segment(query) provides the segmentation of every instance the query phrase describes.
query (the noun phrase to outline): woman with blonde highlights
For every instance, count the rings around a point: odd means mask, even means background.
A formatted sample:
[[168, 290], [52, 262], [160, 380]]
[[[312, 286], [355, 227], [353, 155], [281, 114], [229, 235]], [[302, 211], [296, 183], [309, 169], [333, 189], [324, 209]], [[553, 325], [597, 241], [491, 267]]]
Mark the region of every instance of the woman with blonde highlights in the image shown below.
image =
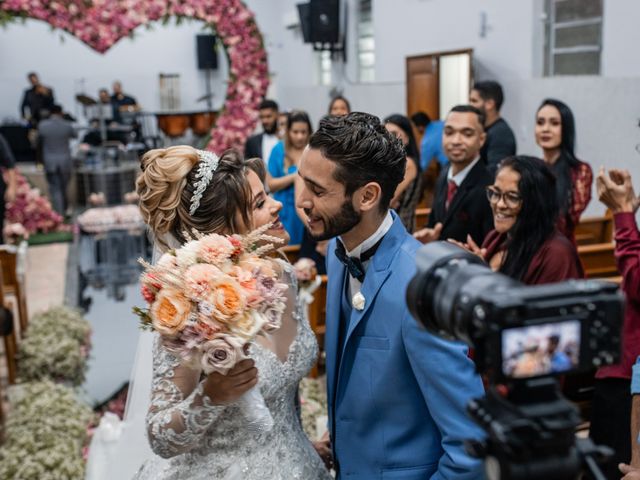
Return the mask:
[[[140, 345], [134, 378], [140, 378], [153, 365], [150, 400], [145, 403], [144, 386], [134, 381], [125, 419], [125, 435], [120, 441], [107, 475], [101, 478], [131, 478], [134, 472], [123, 470], [123, 464], [137, 463], [136, 479], [232, 479], [299, 478], [324, 480], [330, 478], [314, 448], [305, 435], [297, 418], [296, 399], [298, 383], [309, 371], [317, 357], [317, 344], [297, 294], [292, 266], [274, 258], [273, 265], [290, 287], [287, 293], [287, 305], [280, 330], [258, 337], [255, 343], [244, 347], [249, 357], [238, 362], [224, 375], [215, 372], [205, 376], [201, 368], [188, 364], [167, 350], [156, 334], [143, 333], [153, 336], [153, 360], [144, 361]], [[232, 150], [226, 151], [221, 157], [186, 146], [175, 146], [146, 152], [141, 161], [142, 173], [137, 181], [141, 212], [154, 238], [154, 258], [168, 249], [180, 247], [194, 231], [204, 234], [244, 234], [255, 228], [270, 224], [267, 234], [288, 241], [288, 235], [278, 217], [283, 204], [266, 195], [254, 161], [244, 162], [240, 154]], [[250, 431], [248, 422], [235, 402], [256, 384], [259, 388], [275, 422], [274, 429], [263, 432]], [[136, 434], [135, 424], [145, 406], [146, 414], [146, 431], [152, 452], [141, 452], [138, 444], [145, 441]], [[181, 321], [181, 312], [176, 310], [176, 319], [169, 318], [171, 308], [160, 305], [150, 313], [160, 316], [168, 329]], [[134, 462], [122, 461], [129, 456]]]

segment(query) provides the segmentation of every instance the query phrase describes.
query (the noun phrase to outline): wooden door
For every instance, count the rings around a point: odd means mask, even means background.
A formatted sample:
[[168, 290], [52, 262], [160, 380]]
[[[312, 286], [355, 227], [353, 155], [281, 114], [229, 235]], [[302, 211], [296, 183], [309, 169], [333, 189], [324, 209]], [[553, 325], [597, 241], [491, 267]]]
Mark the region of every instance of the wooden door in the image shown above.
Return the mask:
[[406, 58], [407, 111], [409, 117], [419, 111], [423, 111], [428, 114], [431, 119], [437, 119], [440, 117], [439, 106], [439, 85], [438, 62], [438, 55], [429, 55], [414, 56]]

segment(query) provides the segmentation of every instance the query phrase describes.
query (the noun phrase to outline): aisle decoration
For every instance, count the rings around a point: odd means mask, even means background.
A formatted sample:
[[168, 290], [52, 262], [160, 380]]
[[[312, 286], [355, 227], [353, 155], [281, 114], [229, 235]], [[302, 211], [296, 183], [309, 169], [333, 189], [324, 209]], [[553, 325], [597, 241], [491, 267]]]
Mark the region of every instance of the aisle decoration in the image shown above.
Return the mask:
[[90, 341], [91, 329], [89, 324], [80, 313], [72, 309], [64, 307], [57, 307], [32, 317], [26, 336], [20, 344], [18, 355], [18, 374], [20, 381], [25, 382], [47, 379], [76, 386], [80, 385], [84, 382], [87, 365], [87, 360], [91, 346]]
[[167, 21], [172, 17], [204, 21], [218, 35], [224, 46], [229, 62], [229, 78], [224, 106], [211, 133], [211, 140], [206, 148], [220, 154], [228, 148], [242, 148], [246, 137], [251, 134], [258, 120], [258, 105], [265, 96], [269, 83], [266, 50], [253, 14], [241, 0], [184, 0], [177, 2], [165, 0], [71, 0], [56, 2], [41, 0], [5, 0], [0, 3], [0, 24], [27, 18], [38, 19], [73, 35], [99, 53], [104, 53], [122, 38], [132, 35], [137, 27], [147, 25], [155, 21]]
[[314, 293], [321, 284], [322, 280], [318, 273], [315, 261], [309, 258], [303, 257], [298, 260], [294, 265], [294, 269], [298, 283], [299, 291], [299, 296], [302, 301], [308, 305], [314, 301]]
[[[265, 257], [281, 240], [263, 233], [271, 226], [266, 225], [244, 236], [237, 235], [225, 236], [216, 234], [202, 235], [194, 231], [195, 238], [178, 249], [167, 252], [153, 266], [142, 260], [145, 270], [141, 276], [142, 295], [149, 305], [148, 309], [134, 309], [140, 318], [143, 328], [149, 328], [160, 334], [165, 348], [195, 368], [202, 368], [205, 374], [216, 372], [224, 375], [246, 356], [246, 346], [261, 332], [273, 332], [279, 328], [286, 305], [285, 293], [287, 285], [279, 282], [280, 273], [276, 263]], [[256, 386], [255, 387], [244, 395], [239, 405], [249, 420], [262, 430], [271, 428], [273, 421]]]
[[36, 479], [40, 480], [77, 479], [84, 478], [85, 468], [84, 452], [88, 444], [92, 425], [96, 423], [97, 419], [91, 408], [80, 400], [71, 385], [78, 385], [83, 381], [90, 344], [91, 327], [78, 311], [65, 307], [56, 307], [33, 316], [29, 324], [28, 335], [21, 341], [18, 362], [20, 383], [11, 387], [9, 393], [10, 410], [5, 431], [6, 442], [0, 446], [0, 479]]
[[18, 171], [16, 171], [16, 196], [14, 200], [6, 205], [5, 222], [10, 235], [14, 233], [14, 230], [23, 228], [26, 232], [26, 237], [38, 233], [44, 233], [70, 231], [72, 226], [63, 224], [63, 217], [53, 210], [51, 203], [46, 197], [41, 194], [40, 190], [31, 186], [23, 175]]
[[0, 479], [34, 479], [43, 480], [78, 479], [84, 478], [85, 466], [81, 451], [88, 441], [87, 426], [93, 421], [94, 415], [90, 408], [78, 401], [74, 392], [66, 386], [57, 384], [48, 379], [40, 382], [29, 383], [13, 387], [10, 397], [11, 410], [6, 425], [6, 440], [0, 449]]
[[97, 207], [88, 209], [77, 217], [78, 224], [82, 231], [90, 233], [102, 233], [114, 230], [130, 230], [138, 231], [143, 230], [145, 225], [138, 206], [136, 205], [121, 205], [110, 207]]

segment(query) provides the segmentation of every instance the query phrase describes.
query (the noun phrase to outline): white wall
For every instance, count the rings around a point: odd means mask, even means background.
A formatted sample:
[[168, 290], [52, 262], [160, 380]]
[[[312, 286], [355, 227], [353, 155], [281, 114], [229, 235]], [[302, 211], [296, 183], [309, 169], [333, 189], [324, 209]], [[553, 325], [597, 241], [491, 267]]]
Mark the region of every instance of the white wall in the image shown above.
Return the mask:
[[[634, 147], [640, 143], [640, 129], [637, 124], [640, 113], [640, 63], [638, 59], [640, 4], [637, 0], [605, 0], [601, 76], [540, 78], [542, 53], [542, 0], [373, 0], [376, 52], [376, 83], [362, 84], [357, 81], [355, 0], [344, 0], [349, 8], [348, 64], [334, 66], [334, 86], [342, 89], [354, 108], [383, 116], [406, 109], [405, 60], [406, 56], [467, 48], [474, 49], [474, 73], [476, 79], [495, 79], [503, 83], [506, 99], [502, 114], [513, 126], [521, 153], [540, 153], [532, 137], [535, 109], [544, 97], [553, 96], [566, 101], [575, 113], [578, 131], [578, 154], [595, 167], [601, 165], [629, 168], [640, 186], [640, 155]], [[54, 87], [61, 102], [73, 110], [77, 79], [86, 78], [86, 91], [92, 93], [117, 78], [149, 110], [158, 109], [157, 75], [161, 72], [181, 73], [183, 109], [204, 108], [205, 104], [196, 104], [195, 99], [204, 93], [204, 77], [196, 68], [194, 37], [201, 27], [197, 23], [156, 28], [152, 33], [139, 29], [135, 40], [124, 39], [104, 55], [97, 54], [66, 34], [54, 33], [44, 24], [30, 21], [25, 25], [11, 25], [0, 33], [0, 117], [17, 116], [20, 97], [26, 85], [25, 74], [31, 70], [38, 71], [45, 83]], [[328, 109], [330, 87], [317, 86], [316, 57], [311, 46], [303, 44], [299, 30], [285, 28], [285, 20], [297, 18], [296, 0], [246, 0], [247, 5], [254, 11], [267, 48], [272, 84], [269, 92], [285, 109], [302, 108], [308, 111], [315, 125]], [[226, 73], [224, 67], [216, 76], [216, 105], [222, 103]], [[586, 213], [599, 214], [603, 208], [594, 200]], [[487, 28], [481, 36], [481, 19], [484, 14]], [[61, 35], [68, 39], [62, 45], [57, 38]]]
[[[125, 37], [104, 54], [97, 53], [69, 34], [57, 31], [53, 32], [44, 22], [30, 20], [23, 24], [15, 24], [0, 32], [0, 61], [5, 67], [0, 72], [0, 119], [17, 116], [23, 90], [27, 87], [26, 72], [36, 71], [44, 84], [53, 87], [57, 102], [73, 114], [80, 115], [82, 110], [74, 99], [76, 93], [84, 92], [93, 97], [97, 97], [97, 90], [102, 87], [111, 88], [112, 80], [121, 79], [125, 91], [135, 97], [146, 110], [155, 111], [160, 108], [158, 74], [163, 73], [180, 73], [181, 107], [185, 110], [206, 109], [206, 103], [197, 103], [196, 99], [206, 93], [204, 73], [197, 70], [195, 43], [195, 36], [202, 31], [203, 23], [194, 21], [179, 26], [155, 24], [153, 30], [137, 28], [134, 40]], [[214, 107], [218, 107], [223, 103], [227, 73], [226, 57], [219, 54], [220, 67], [213, 75]]]

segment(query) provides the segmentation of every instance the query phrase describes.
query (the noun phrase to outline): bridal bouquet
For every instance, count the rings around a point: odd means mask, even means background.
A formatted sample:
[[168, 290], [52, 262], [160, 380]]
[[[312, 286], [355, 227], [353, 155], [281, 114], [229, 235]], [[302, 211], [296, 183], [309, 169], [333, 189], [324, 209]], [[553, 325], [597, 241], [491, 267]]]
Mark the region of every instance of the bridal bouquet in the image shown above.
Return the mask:
[[[167, 252], [153, 266], [141, 260], [145, 270], [141, 276], [141, 294], [149, 305], [148, 309], [134, 309], [144, 328], [159, 332], [166, 349], [195, 367], [200, 366], [206, 374], [213, 372], [225, 374], [238, 362], [246, 357], [244, 347], [261, 332], [271, 332], [279, 328], [286, 305], [285, 293], [287, 285], [279, 282], [279, 272], [272, 261], [264, 257], [281, 240], [264, 234], [268, 225], [243, 236], [203, 235], [193, 232], [196, 237], [178, 249]], [[256, 387], [240, 400], [240, 406], [252, 424], [262, 429], [270, 429], [273, 421]]]

